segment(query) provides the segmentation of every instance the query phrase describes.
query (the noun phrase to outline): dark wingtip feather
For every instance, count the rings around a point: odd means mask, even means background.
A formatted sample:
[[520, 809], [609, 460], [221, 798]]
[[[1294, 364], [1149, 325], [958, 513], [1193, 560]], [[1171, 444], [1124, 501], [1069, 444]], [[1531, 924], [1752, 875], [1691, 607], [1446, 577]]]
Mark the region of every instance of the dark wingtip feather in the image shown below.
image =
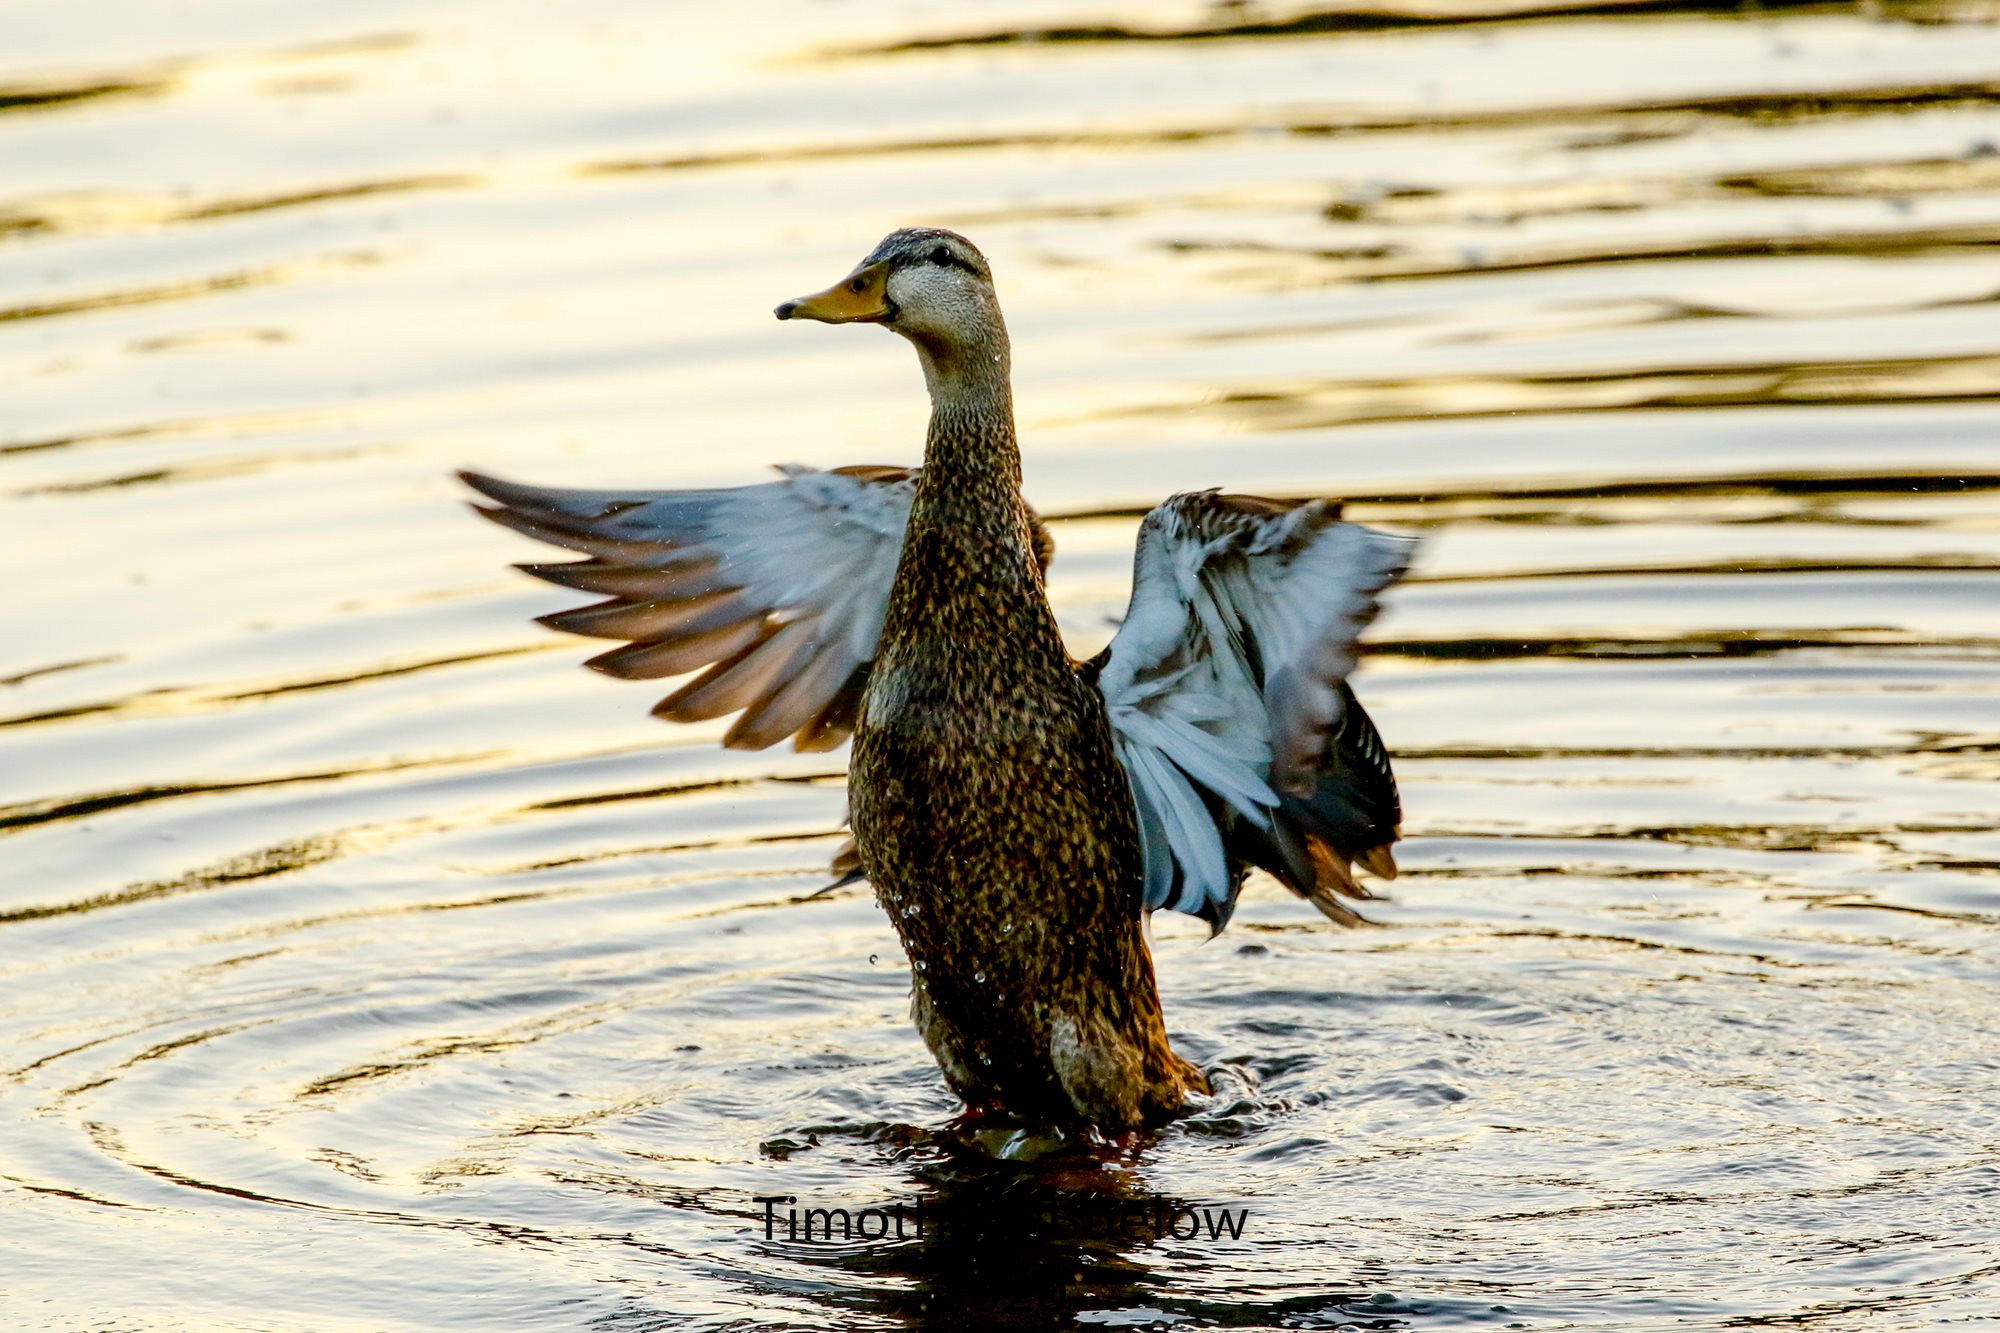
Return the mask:
[[461, 469], [456, 474], [461, 481], [469, 487], [505, 506], [518, 506], [526, 502], [532, 503], [536, 497], [547, 493], [545, 488], [507, 480], [468, 469]]
[[[757, 622], [745, 621], [712, 631], [659, 642], [639, 642], [612, 649], [586, 661], [585, 666], [619, 679], [659, 679], [685, 674], [752, 648], [764, 631]], [[688, 721], [656, 706], [655, 715]], [[676, 700], [670, 697], [663, 706]]]
[[595, 591], [587, 587], [580, 587], [578, 580], [587, 580], [592, 572], [609, 568], [593, 558], [576, 561], [541, 562], [516, 562], [512, 568], [544, 582], [581, 591]]
[[1383, 880], [1394, 881], [1398, 875], [1398, 868], [1394, 859], [1392, 844], [1386, 843], [1377, 846], [1361, 849], [1355, 856], [1356, 862]]
[[1351, 908], [1333, 891], [1315, 885], [1301, 891], [1301, 895], [1329, 919], [1341, 926], [1351, 928], [1373, 926], [1378, 924]]
[[502, 503], [490, 506], [474, 504], [472, 508], [491, 521], [529, 538], [569, 549], [594, 553], [601, 544], [565, 527], [560, 527], [541, 518]]
[[524, 500], [532, 500], [539, 488], [462, 468], [455, 473], [461, 482], [478, 493], [503, 505], [511, 507], [521, 505]]
[[760, 627], [756, 638], [738, 651], [715, 662], [692, 680], [658, 702], [651, 711], [653, 716], [680, 722], [694, 722], [710, 720], [741, 709], [748, 699], [736, 697], [742, 692], [733, 688], [727, 678], [773, 635], [769, 630]]
[[593, 635], [588, 627], [588, 613], [624, 605], [624, 603], [615, 600], [608, 602], [601, 602], [578, 608], [544, 614], [533, 618], [534, 622], [555, 631], [580, 635], [586, 637], [626, 637], [613, 635]]
[[798, 731], [794, 741], [795, 750], [802, 753], [819, 753], [831, 751], [847, 740], [858, 720], [860, 706], [872, 662], [864, 662], [854, 668], [845, 682], [814, 718]]

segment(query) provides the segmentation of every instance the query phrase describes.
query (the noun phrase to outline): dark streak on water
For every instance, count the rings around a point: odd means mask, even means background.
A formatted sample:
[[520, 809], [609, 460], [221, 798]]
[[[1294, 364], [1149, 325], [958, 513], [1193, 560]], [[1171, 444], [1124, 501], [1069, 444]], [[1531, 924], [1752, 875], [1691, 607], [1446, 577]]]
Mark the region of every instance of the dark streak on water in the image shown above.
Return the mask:
[[[1845, 0], [1761, 0], [1753, 6], [1738, 0], [1606, 0], [1602, 3], [1533, 3], [1516, 7], [1499, 3], [1474, 12], [1416, 12], [1354, 7], [1317, 10], [1276, 19], [1249, 19], [1256, 7], [1240, 2], [1213, 6], [1227, 20], [1183, 26], [1138, 26], [1122, 24], [1069, 25], [993, 30], [956, 36], [920, 37], [874, 47], [858, 48], [855, 54], [892, 54], [1018, 43], [1190, 42], [1239, 38], [1291, 38], [1320, 35], [1489, 26], [1527, 22], [1569, 22], [1604, 19], [1683, 18], [1705, 16], [1736, 19], [1791, 14], [1854, 14], [1860, 7]], [[1921, 3], [1896, 6], [1870, 6], [1867, 12], [1873, 17], [1900, 12], [1916, 17], [1935, 12], [1937, 7]]]
[[[10, 1330], [1221, 1328], [1918, 1330], [2000, 1324], [2000, 326], [2000, 34], [1992, 4], [1269, 6], [828, 5], [784, 0], [761, 21], [611, 0], [557, 10], [419, 0], [393, 16], [304, 5], [43, 7], [0, 54], [0, 552], [10, 596], [0, 673], [0, 1325]], [[1123, 602], [1136, 518], [1170, 489], [1345, 496], [1351, 517], [1426, 535], [1356, 684], [1396, 751], [1409, 816], [1403, 878], [1351, 933], [1257, 884], [1227, 934], [1153, 923], [1174, 1035], [1221, 1089], [1197, 1115], [1112, 1160], [996, 1165], [937, 1134], [954, 1107], [907, 1024], [908, 969], [865, 887], [823, 891], [844, 807], [839, 757], [721, 751], [718, 726], [670, 730], [529, 621], [556, 604], [504, 568], [533, 552], [468, 520], [446, 476], [458, 464], [573, 484], [732, 485], [768, 462], [912, 461], [924, 409], [904, 351], [868, 332], [773, 327], [770, 304], [840, 273], [885, 229], [919, 219], [965, 227], [993, 257], [1014, 329], [1030, 488], [1059, 541], [1051, 594], [1078, 651], [1094, 650]], [[849, 1208], [922, 1201], [930, 1227], [902, 1242], [812, 1246], [762, 1235], [760, 1193]], [[1179, 1204], [1249, 1210], [1241, 1240], [1064, 1235], [1055, 1217]]]

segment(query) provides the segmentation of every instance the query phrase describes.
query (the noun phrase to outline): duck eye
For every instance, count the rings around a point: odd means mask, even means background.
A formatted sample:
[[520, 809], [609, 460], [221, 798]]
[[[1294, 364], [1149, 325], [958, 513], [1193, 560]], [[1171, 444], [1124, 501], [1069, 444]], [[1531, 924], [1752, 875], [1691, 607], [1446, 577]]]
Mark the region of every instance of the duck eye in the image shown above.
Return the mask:
[[940, 265], [949, 265], [952, 261], [952, 256], [947, 247], [941, 245], [934, 249], [929, 258], [932, 263]]

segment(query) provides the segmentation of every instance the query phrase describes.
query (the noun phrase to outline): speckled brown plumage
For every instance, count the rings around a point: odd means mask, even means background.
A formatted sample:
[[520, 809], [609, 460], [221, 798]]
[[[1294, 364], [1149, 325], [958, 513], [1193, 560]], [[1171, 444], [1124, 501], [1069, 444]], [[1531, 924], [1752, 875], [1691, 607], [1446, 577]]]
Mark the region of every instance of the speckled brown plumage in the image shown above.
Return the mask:
[[863, 868], [902, 938], [913, 967], [913, 1018], [953, 1088], [969, 1105], [1042, 1122], [1126, 1129], [1168, 1118], [1206, 1081], [1168, 1046], [1142, 925], [1139, 846], [1130, 792], [1114, 754], [1102, 698], [1083, 680], [1062, 645], [1032, 549], [1004, 372], [997, 382], [958, 382], [936, 411], [879, 653], [856, 731], [849, 803]]

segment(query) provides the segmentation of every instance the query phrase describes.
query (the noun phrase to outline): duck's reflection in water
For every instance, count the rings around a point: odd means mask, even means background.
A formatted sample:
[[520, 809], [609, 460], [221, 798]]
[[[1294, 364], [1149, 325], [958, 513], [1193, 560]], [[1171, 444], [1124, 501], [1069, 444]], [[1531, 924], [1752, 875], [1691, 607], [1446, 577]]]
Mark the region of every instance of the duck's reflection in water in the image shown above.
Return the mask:
[[[1165, 1280], [1135, 1256], [1158, 1238], [1198, 1226], [1199, 1206], [1150, 1193], [1122, 1159], [1070, 1152], [1029, 1163], [994, 1159], [961, 1145], [906, 1166], [910, 1185], [900, 1200], [885, 1201], [878, 1218], [849, 1217], [870, 1237], [840, 1244], [841, 1219], [812, 1215], [813, 1242], [789, 1243], [793, 1208], [803, 1237], [808, 1201], [773, 1205], [772, 1244], [785, 1246], [788, 1258], [841, 1272], [820, 1298], [843, 1313], [899, 1320], [910, 1329], [1071, 1327], [1086, 1312], [1146, 1308]], [[823, 1241], [830, 1221], [836, 1242]]]
[[899, 1152], [905, 1184], [890, 1197], [846, 1209], [852, 1238], [842, 1240], [842, 1219], [823, 1200], [774, 1200], [757, 1226], [765, 1264], [757, 1283], [791, 1301], [808, 1300], [824, 1309], [828, 1327], [888, 1326], [914, 1330], [1035, 1330], [1104, 1325], [1153, 1327], [1192, 1321], [1240, 1326], [1354, 1326], [1392, 1330], [1441, 1312], [1488, 1320], [1508, 1307], [1494, 1304], [1498, 1291], [1415, 1298], [1390, 1294], [1401, 1283], [1377, 1261], [1357, 1258], [1347, 1280], [1323, 1286], [1290, 1283], [1283, 1291], [1218, 1291], [1196, 1275], [1210, 1266], [1188, 1261], [1191, 1250], [1257, 1240], [1256, 1206], [1241, 1200], [1179, 1198], [1148, 1190], [1136, 1166], [1144, 1143], [1127, 1148], [1067, 1149], [1027, 1162], [992, 1156], [997, 1144], [913, 1131]]

